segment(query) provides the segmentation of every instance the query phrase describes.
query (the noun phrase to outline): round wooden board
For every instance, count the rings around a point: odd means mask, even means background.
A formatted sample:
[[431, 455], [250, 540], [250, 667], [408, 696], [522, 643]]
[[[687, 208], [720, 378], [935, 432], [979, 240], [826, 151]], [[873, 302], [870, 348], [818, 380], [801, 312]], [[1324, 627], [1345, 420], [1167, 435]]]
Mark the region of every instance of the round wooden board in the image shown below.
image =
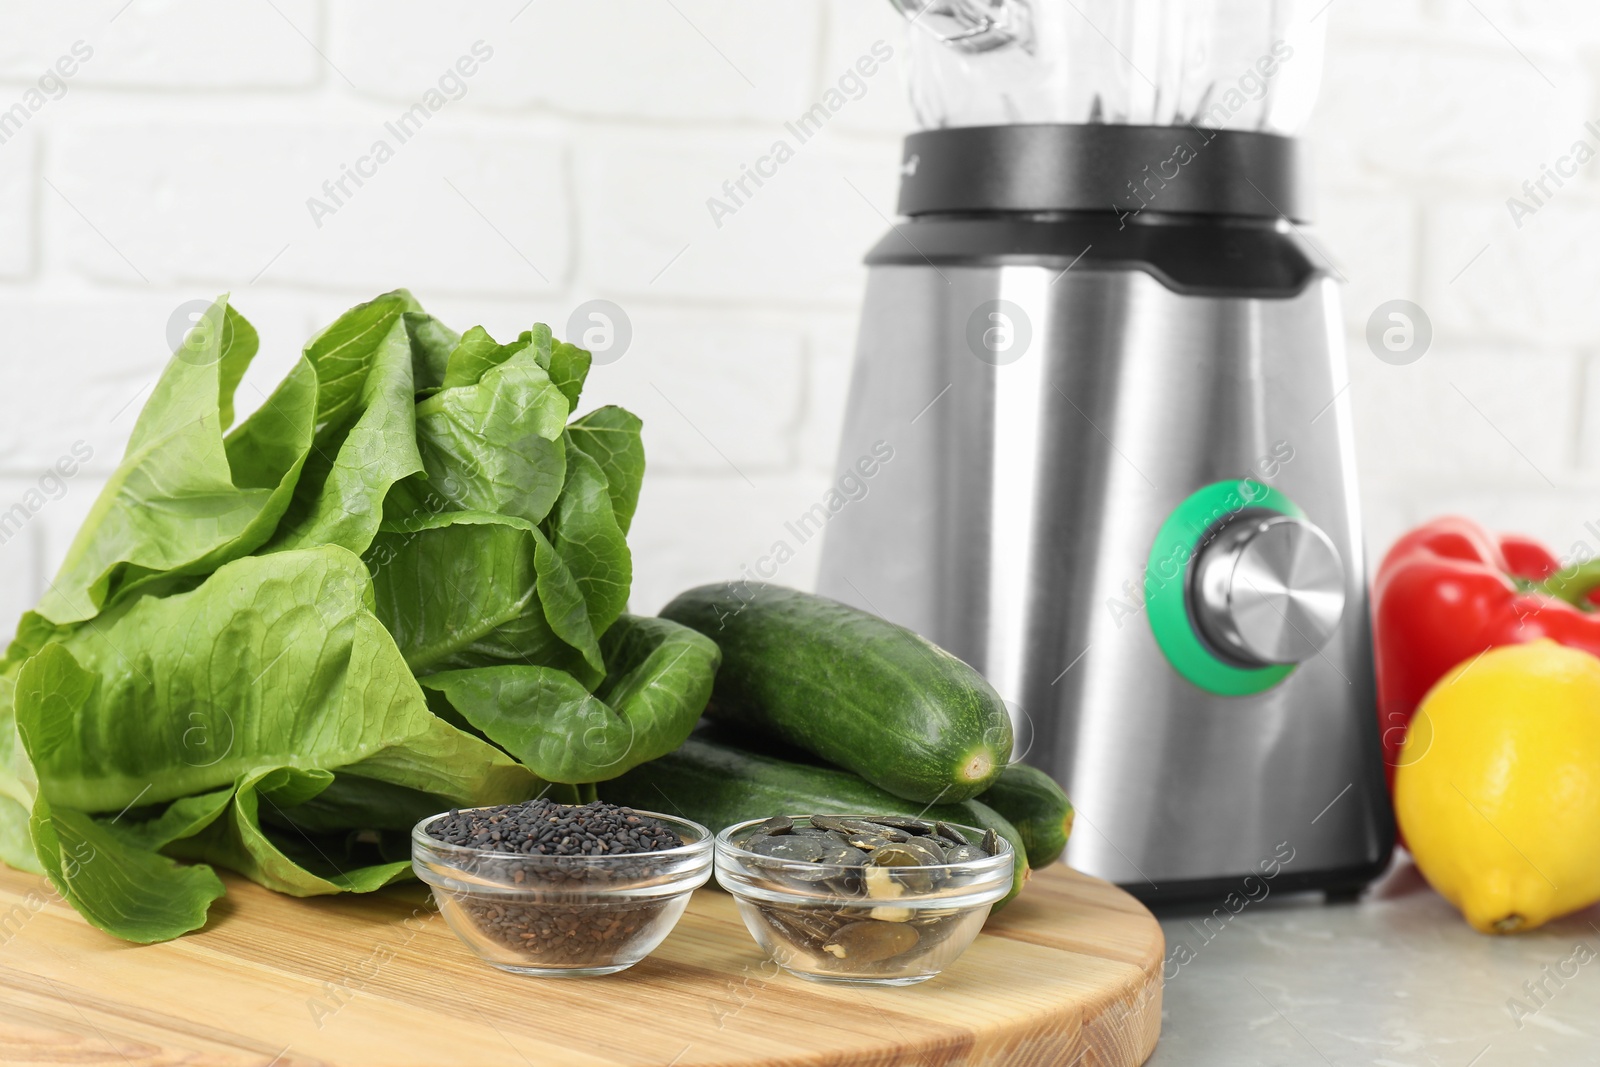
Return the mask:
[[588, 979], [534, 979], [503, 974], [478, 962], [453, 936], [416, 885], [363, 896], [291, 900], [233, 876], [206, 929], [167, 944], [133, 947], [90, 928], [38, 878], [0, 867], [0, 1062], [7, 1064], [97, 1064], [137, 1067], [183, 1063], [289, 1065], [612, 1067], [619, 1065], [828, 1065], [974, 1065], [1141, 1065], [1156, 1047], [1161, 1017], [1162, 931], [1146, 909], [1120, 889], [1061, 867], [1037, 873], [1029, 887], [946, 973], [918, 986], [883, 990], [813, 984], [779, 972], [758, 953], [727, 894], [703, 888], [672, 935], [650, 958], [620, 975]]

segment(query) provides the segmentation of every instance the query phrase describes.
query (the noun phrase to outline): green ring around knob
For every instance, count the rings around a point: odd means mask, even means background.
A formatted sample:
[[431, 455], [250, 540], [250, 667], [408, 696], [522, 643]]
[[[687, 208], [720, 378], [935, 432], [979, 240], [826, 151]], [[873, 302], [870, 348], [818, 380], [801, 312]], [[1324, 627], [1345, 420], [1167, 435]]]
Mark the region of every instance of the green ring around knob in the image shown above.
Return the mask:
[[1293, 665], [1276, 665], [1259, 668], [1242, 668], [1224, 661], [1211, 652], [1196, 633], [1186, 600], [1188, 570], [1206, 537], [1224, 521], [1245, 510], [1264, 510], [1303, 518], [1303, 511], [1279, 490], [1250, 479], [1211, 483], [1183, 500], [1162, 525], [1151, 548], [1144, 578], [1147, 617], [1159, 647], [1179, 674], [1203, 690], [1224, 696], [1242, 696], [1262, 692], [1280, 683], [1294, 670]]

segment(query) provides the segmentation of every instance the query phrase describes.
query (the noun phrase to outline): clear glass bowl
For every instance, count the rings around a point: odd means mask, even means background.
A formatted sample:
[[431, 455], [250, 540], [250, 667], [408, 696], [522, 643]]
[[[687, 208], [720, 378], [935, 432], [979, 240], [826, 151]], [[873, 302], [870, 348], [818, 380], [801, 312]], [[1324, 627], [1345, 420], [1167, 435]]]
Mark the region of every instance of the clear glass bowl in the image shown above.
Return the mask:
[[[914, 867], [851, 866], [778, 859], [744, 849], [733, 843], [765, 820], [753, 820], [729, 827], [716, 836], [716, 880], [734, 896], [748, 931], [777, 964], [799, 977], [818, 981], [880, 985], [908, 985], [930, 979], [957, 958], [978, 935], [993, 905], [1007, 894], [1012, 884], [1014, 856], [1004, 840], [999, 854], [954, 864]], [[983, 836], [982, 829], [956, 827], [975, 841]], [[792, 817], [796, 827], [810, 826], [807, 817]]]
[[661, 851], [603, 856], [549, 856], [490, 851], [442, 843], [428, 835], [425, 828], [448, 812], [421, 820], [412, 831], [413, 869], [431, 888], [439, 909], [455, 934], [486, 962], [508, 972], [542, 976], [589, 976], [620, 972], [644, 958], [665, 939], [682, 915], [693, 891], [709, 879], [713, 864], [711, 831], [697, 823], [641, 810], [640, 815], [668, 826], [684, 840], [683, 846]]

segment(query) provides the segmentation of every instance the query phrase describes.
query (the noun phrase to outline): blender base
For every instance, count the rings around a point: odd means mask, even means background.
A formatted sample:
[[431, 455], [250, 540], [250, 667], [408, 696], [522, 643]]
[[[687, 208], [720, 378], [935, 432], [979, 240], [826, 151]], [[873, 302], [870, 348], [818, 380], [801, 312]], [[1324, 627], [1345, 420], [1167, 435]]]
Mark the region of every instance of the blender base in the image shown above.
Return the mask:
[[1270, 894], [1251, 903], [1258, 903], [1287, 894], [1322, 892], [1328, 904], [1352, 902], [1388, 868], [1389, 858], [1386, 854], [1381, 862], [1356, 866], [1297, 872], [1284, 871], [1269, 881], [1257, 875], [1184, 881], [1166, 881], [1154, 889], [1149, 882], [1123, 883], [1118, 886], [1159, 915], [1169, 911], [1176, 913], [1208, 912], [1214, 907], [1238, 914], [1224, 903], [1231, 894], [1250, 902], [1244, 883], [1249, 877], [1270, 886]]

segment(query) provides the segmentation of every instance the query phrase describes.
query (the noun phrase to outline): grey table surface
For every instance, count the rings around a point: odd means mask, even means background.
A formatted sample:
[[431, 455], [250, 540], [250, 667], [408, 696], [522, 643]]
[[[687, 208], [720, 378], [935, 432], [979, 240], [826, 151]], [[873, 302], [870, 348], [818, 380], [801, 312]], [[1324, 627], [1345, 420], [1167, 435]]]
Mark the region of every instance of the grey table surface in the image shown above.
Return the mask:
[[1160, 912], [1168, 947], [1162, 1036], [1150, 1067], [1276, 1067], [1280, 1065], [1381, 1065], [1385, 1067], [1519, 1067], [1523, 1065], [1600, 1065], [1600, 908], [1589, 908], [1522, 935], [1491, 937], [1473, 931], [1402, 854], [1358, 903], [1324, 904], [1320, 896], [1268, 897], [1222, 919], [1205, 910]]

